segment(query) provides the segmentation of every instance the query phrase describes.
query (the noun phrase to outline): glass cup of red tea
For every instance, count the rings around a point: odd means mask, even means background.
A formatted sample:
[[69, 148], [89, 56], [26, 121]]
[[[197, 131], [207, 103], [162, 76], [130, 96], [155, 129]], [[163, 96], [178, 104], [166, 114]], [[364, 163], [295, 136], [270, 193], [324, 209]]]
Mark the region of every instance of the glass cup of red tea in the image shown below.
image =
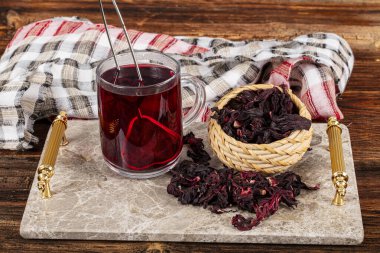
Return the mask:
[[[121, 69], [118, 74], [113, 57], [104, 60], [96, 69], [98, 96], [98, 111], [99, 115], [101, 148], [104, 159], [109, 168], [121, 175], [133, 178], [150, 178], [163, 174], [173, 168], [177, 162], [182, 149], [183, 126], [186, 126], [196, 119], [203, 110], [205, 103], [205, 91], [202, 83], [195, 78], [188, 76], [180, 76], [180, 64], [173, 58], [160, 52], [150, 51], [136, 51], [135, 56], [139, 66], [143, 81], [139, 81], [136, 69], [130, 53], [117, 54], [117, 60]], [[194, 104], [183, 117], [181, 87], [188, 89], [194, 94], [195, 100]]]

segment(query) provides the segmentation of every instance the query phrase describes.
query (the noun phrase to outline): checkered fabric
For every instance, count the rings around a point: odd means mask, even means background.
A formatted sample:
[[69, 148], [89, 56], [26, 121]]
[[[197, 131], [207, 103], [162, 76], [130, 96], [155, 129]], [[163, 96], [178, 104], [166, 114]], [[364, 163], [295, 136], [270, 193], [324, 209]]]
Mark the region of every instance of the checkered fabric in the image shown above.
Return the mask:
[[[36, 120], [54, 115], [63, 110], [71, 117], [86, 119], [97, 118], [97, 102], [95, 78], [95, 70], [100, 61], [110, 56], [110, 49], [103, 25], [84, 20], [63, 17], [44, 20], [30, 24], [19, 29], [7, 47], [0, 61], [0, 149], [28, 149], [38, 142], [38, 138], [33, 135], [33, 126]], [[196, 77], [205, 84], [208, 107], [219, 97], [232, 88], [251, 83], [272, 83], [276, 85], [284, 84], [292, 88], [305, 104], [314, 118], [323, 119], [334, 114], [340, 120], [343, 116], [336, 103], [336, 96], [344, 91], [353, 67], [354, 56], [347, 42], [335, 34], [317, 33], [300, 36], [288, 41], [241, 41], [235, 42], [223, 39], [203, 37], [197, 38], [179, 37], [128, 30], [135, 50], [158, 50], [176, 58], [181, 63], [181, 71]], [[121, 28], [110, 27], [112, 42], [117, 53], [125, 52], [129, 49]], [[183, 100], [185, 105], [190, 105], [194, 98], [190, 91], [183, 90]]]

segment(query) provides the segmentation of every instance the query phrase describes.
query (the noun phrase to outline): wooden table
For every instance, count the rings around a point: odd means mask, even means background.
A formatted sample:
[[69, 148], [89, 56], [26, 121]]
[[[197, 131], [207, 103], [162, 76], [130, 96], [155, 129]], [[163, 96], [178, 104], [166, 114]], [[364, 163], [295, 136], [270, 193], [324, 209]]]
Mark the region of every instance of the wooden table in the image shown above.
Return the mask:
[[[316, 0], [302, 1], [261, 0], [256, 2], [245, 0], [201, 0], [163, 1], [147, 0], [141, 1], [119, 0], [129, 27], [143, 31], [165, 33], [172, 35], [212, 36], [233, 39], [265, 39], [269, 38], [286, 39], [302, 34], [320, 31], [337, 33], [345, 38], [353, 48], [356, 60], [353, 73], [345, 93], [339, 101], [339, 105], [345, 116], [344, 122], [350, 129], [366, 238], [361, 246], [305, 246], [184, 243], [130, 242], [36, 240], [23, 240], [18, 233], [23, 212], [49, 124], [47, 120], [37, 123], [36, 132], [41, 139], [41, 144], [31, 151], [23, 152], [0, 150], [0, 252], [80, 252], [84, 251], [99, 252], [129, 251], [140, 252], [263, 252], [277, 252], [303, 250], [313, 252], [334, 251], [380, 252], [380, 130], [380, 37], [380, 1], [372, 0], [330, 0], [320, 1]], [[90, 19], [95, 22], [101, 22], [97, 0], [56, 0], [52, 1], [42, 0], [0, 0], [0, 55], [17, 28], [31, 21], [57, 16], [78, 16]], [[113, 24], [117, 24], [116, 15], [109, 16]], [[105, 7], [111, 12], [111, 6], [108, 2]]]

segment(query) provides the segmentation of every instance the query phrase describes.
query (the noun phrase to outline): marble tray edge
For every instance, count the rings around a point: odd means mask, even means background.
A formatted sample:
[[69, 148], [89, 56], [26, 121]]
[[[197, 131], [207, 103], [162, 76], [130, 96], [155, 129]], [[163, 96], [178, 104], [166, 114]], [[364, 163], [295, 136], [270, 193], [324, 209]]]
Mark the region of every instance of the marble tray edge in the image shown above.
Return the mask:
[[[201, 233], [196, 235], [196, 236], [189, 234], [185, 236], [182, 234], [165, 234], [171, 239], [164, 238], [159, 234], [137, 234], [133, 235], [126, 233], [108, 233], [109, 237], [100, 236], [95, 232], [90, 232], [84, 233], [79, 231], [70, 233], [64, 232], [54, 232], [54, 238], [49, 238], [49, 234], [39, 233], [41, 234], [31, 233], [33, 231], [23, 230], [20, 229], [20, 234], [22, 238], [30, 240], [31, 239], [35, 239], [40, 240], [45, 239], [52, 240], [50, 239], [67, 240], [93, 240], [116, 241], [125, 241], [138, 242], [145, 241], [158, 242], [156, 241], [165, 242], [189, 242], [212, 243], [224, 243], [247, 244], [279, 244], [286, 245], [290, 244], [307, 245], [360, 245], [364, 239], [364, 229], [359, 238], [351, 237], [352, 238], [334, 237], [321, 237], [321, 236], [312, 238], [308, 237], [287, 237], [287, 239], [282, 241], [275, 241], [264, 238], [254, 238], [250, 236], [249, 240], [243, 241], [237, 241], [232, 238], [232, 239], [225, 235], [216, 235], [215, 240], [205, 240]], [[147, 236], [150, 240], [146, 240]]]

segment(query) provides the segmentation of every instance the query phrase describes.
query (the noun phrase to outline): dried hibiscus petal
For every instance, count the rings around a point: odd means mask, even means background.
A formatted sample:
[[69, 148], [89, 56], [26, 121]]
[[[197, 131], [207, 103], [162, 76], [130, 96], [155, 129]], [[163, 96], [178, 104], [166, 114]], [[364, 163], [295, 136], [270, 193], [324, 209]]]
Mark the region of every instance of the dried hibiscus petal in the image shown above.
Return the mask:
[[249, 230], [258, 225], [262, 221], [276, 212], [282, 203], [289, 207], [293, 207], [297, 205], [296, 197], [300, 194], [301, 189], [312, 190], [319, 189], [319, 185], [311, 187], [302, 182], [300, 176], [292, 172], [287, 172], [271, 177], [265, 177], [260, 173], [251, 171], [245, 172], [240, 172], [227, 168], [215, 169], [206, 165], [184, 160], [175, 167], [172, 171], [172, 178], [167, 188], [167, 192], [175, 197], [183, 204], [189, 204], [201, 206], [205, 208], [209, 207], [210, 211], [218, 214], [231, 211], [230, 208], [235, 206], [242, 210], [245, 210], [256, 214], [256, 217], [246, 218], [239, 214], [232, 217], [232, 223], [238, 230]]
[[209, 160], [211, 159], [209, 154], [204, 150], [204, 146], [203, 141], [201, 138], [196, 138], [193, 133], [194, 132], [189, 133], [183, 137], [183, 143], [185, 144], [189, 144], [190, 148], [187, 153], [187, 154], [194, 162], [202, 164], [208, 164]]
[[259, 223], [257, 220], [252, 217], [246, 218], [239, 214], [237, 215], [235, 215], [232, 219], [232, 224], [237, 228], [242, 231], [250, 230], [254, 227], [258, 225]]
[[229, 101], [222, 109], [212, 108], [214, 112], [213, 117], [222, 128], [226, 134], [240, 141], [247, 143], [255, 143], [257, 144], [268, 143], [285, 138], [294, 130], [309, 130], [311, 125], [311, 121], [299, 115], [297, 107], [293, 103], [288, 93], [281, 92], [277, 87], [271, 89], [251, 90], [242, 91], [234, 98]]

